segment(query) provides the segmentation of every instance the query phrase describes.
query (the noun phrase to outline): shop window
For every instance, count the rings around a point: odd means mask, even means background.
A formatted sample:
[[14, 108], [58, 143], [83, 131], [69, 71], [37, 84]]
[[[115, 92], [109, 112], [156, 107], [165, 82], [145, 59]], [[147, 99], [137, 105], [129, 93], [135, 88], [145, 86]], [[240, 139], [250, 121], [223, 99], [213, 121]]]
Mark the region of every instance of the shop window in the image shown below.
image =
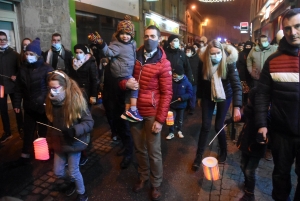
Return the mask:
[[4, 2], [0, 1], [0, 10], [14, 11], [14, 4], [8, 2]]

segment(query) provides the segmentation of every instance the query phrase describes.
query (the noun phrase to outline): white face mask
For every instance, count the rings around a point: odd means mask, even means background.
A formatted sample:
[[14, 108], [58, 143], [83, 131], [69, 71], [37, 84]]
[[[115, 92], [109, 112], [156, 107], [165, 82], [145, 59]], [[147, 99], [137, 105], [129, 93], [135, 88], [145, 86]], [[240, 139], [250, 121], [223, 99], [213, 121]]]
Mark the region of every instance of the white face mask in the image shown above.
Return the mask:
[[0, 48], [4, 49], [8, 47], [8, 44], [1, 46], [0, 47]]
[[189, 52], [185, 54], [189, 57], [193, 56], [192, 55], [192, 54], [193, 53]]
[[217, 64], [221, 61], [222, 57], [222, 56], [221, 52], [220, 54], [210, 55], [211, 60], [213, 64]]
[[175, 49], [179, 48], [180, 45], [179, 42], [173, 42], [173, 46]]
[[198, 49], [198, 48], [194, 48], [196, 52]]
[[35, 56], [33, 56], [27, 55], [26, 58], [29, 64], [30, 63], [35, 63], [37, 61], [37, 57]]
[[63, 90], [62, 86], [61, 86], [57, 88], [56, 89], [52, 88], [50, 90], [51, 95], [55, 97], [56, 96], [60, 94]]
[[83, 60], [85, 58], [85, 54], [83, 53], [79, 54], [76, 54], [77, 61], [78, 60]]

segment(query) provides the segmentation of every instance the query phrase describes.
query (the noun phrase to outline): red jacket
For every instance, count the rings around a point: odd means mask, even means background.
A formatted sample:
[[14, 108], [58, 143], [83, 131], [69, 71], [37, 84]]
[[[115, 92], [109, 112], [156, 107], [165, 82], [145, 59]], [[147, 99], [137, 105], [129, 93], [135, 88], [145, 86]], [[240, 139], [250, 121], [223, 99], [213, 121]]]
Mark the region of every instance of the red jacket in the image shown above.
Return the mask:
[[[143, 46], [138, 49], [137, 53], [137, 57], [134, 69], [133, 76], [139, 83], [139, 94], [137, 102], [137, 107], [141, 116], [146, 117], [151, 116], [155, 116], [155, 120], [163, 124], [166, 119], [172, 97], [172, 75], [171, 66], [170, 62], [166, 59], [166, 55], [163, 49], [159, 47], [157, 52], [155, 53], [153, 57], [145, 61], [144, 52], [144, 48]], [[120, 84], [123, 89], [126, 89], [126, 84], [127, 80], [123, 80]]]

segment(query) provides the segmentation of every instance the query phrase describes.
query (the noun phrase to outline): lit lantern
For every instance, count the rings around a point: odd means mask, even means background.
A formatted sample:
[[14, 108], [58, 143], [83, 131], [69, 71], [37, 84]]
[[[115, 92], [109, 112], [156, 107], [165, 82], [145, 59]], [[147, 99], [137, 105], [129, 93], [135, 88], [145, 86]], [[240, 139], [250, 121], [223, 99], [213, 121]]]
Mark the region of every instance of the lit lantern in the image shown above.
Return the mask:
[[48, 160], [49, 158], [49, 152], [48, 145], [46, 139], [47, 138], [39, 138], [37, 139], [33, 142], [34, 146], [35, 159], [40, 160]]
[[166, 120], [166, 124], [170, 126], [173, 125], [174, 125], [173, 111], [172, 113], [172, 111], [168, 111], [168, 114]]
[[4, 98], [4, 86], [2, 85], [0, 85], [0, 98]]
[[207, 157], [202, 160], [202, 163], [204, 174], [207, 180], [211, 180], [214, 181], [219, 179], [220, 178], [219, 171], [218, 162], [216, 158], [212, 157]]

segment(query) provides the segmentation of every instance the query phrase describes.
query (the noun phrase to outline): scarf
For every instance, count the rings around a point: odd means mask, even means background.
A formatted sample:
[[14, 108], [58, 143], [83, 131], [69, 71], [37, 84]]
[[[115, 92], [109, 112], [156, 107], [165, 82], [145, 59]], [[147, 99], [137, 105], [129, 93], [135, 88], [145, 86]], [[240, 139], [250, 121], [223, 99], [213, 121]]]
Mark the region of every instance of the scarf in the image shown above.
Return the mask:
[[[59, 70], [65, 71], [65, 61], [64, 63], [65, 55], [65, 51], [63, 47], [62, 47], [60, 51], [59, 50], [58, 60], [57, 64], [56, 69]], [[52, 67], [52, 62], [53, 52], [52, 48], [50, 49], [49, 50], [47, 56], [47, 58], [46, 63], [50, 64]]]
[[77, 60], [75, 57], [73, 60], [73, 69], [77, 71], [85, 62], [89, 59], [88, 54], [86, 55], [85, 56], [83, 60]]
[[50, 93], [49, 92], [49, 97], [51, 101], [52, 104], [55, 105], [60, 106], [62, 105], [65, 98], [66, 97], [65, 90], [63, 90], [63, 91], [58, 94], [59, 95], [54, 96]]
[[226, 97], [223, 86], [221, 79], [222, 78], [218, 76], [217, 70], [219, 65], [214, 65], [211, 70], [212, 77], [211, 78], [211, 95], [212, 101], [217, 102], [221, 102], [227, 99], [226, 98]]

